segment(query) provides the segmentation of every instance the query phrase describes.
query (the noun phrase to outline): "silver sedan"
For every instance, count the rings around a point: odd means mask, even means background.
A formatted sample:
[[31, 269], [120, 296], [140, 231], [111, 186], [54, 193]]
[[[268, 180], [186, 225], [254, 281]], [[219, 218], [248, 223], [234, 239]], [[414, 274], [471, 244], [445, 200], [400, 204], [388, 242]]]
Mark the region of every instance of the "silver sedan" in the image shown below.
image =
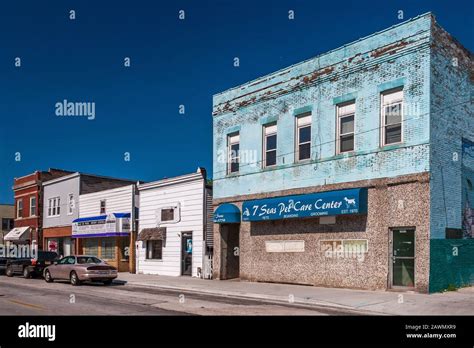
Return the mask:
[[89, 281], [102, 282], [107, 285], [111, 284], [113, 280], [117, 277], [117, 269], [114, 267], [109, 265], [104, 261], [94, 256], [82, 255], [80, 256], [67, 256], [44, 269], [43, 275], [46, 282], [52, 282], [55, 280], [69, 280], [72, 285], [76, 286], [80, 285], [83, 281]]

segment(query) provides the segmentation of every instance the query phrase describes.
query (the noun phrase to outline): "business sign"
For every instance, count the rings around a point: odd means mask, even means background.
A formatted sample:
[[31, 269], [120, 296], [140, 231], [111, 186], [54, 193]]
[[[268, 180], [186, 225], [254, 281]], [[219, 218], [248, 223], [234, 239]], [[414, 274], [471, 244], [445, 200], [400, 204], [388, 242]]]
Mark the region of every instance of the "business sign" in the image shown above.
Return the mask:
[[130, 214], [110, 214], [108, 215], [104, 215], [92, 217], [80, 218], [73, 221], [72, 228], [72, 237], [76, 238], [87, 237], [96, 237], [119, 236], [125, 236], [130, 234]]
[[244, 202], [242, 208], [242, 221], [256, 221], [297, 218], [357, 214], [362, 214], [367, 213], [367, 188], [358, 188], [352, 189], [326, 192], [302, 195], [297, 195], [258, 200], [248, 201]]

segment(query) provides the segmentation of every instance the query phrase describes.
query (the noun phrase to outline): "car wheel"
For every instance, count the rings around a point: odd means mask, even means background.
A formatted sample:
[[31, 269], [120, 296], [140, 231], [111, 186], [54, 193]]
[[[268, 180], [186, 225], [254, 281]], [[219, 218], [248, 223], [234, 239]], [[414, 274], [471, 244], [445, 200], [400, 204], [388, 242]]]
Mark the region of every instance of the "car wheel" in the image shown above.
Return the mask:
[[78, 277], [76, 272], [74, 271], [72, 271], [70, 277], [70, 281], [73, 286], [77, 286], [81, 285], [81, 282]]
[[113, 279], [111, 279], [103, 281], [103, 284], [106, 285], [111, 285], [113, 281]]
[[52, 278], [49, 270], [46, 270], [44, 276], [45, 281], [49, 283], [53, 282], [53, 278]]
[[7, 266], [6, 270], [5, 274], [6, 272], [6, 276], [11, 277], [13, 277], [14, 274], [13, 269], [11, 266]]
[[29, 269], [27, 268], [29, 267], [25, 267], [23, 270], [23, 276], [26, 280], [27, 279], [31, 278], [31, 273]]

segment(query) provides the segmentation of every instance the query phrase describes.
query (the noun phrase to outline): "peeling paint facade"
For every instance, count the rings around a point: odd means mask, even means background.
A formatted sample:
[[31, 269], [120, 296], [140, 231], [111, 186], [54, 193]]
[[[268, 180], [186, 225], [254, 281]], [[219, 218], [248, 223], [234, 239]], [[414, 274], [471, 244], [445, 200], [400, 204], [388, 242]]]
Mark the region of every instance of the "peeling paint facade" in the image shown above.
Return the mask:
[[[392, 230], [413, 229], [416, 255], [414, 289], [425, 292], [430, 290], [430, 278], [439, 276], [430, 271], [430, 239], [446, 239], [446, 228], [462, 228], [462, 138], [474, 140], [474, 122], [470, 100], [473, 89], [472, 55], [439, 26], [432, 15], [428, 13], [318, 56], [218, 94], [213, 99], [214, 174], [213, 179], [214, 209], [225, 203], [232, 203], [241, 208], [243, 201], [360, 187], [368, 188], [368, 214], [362, 217], [338, 216], [332, 221], [319, 218], [256, 222], [244, 221], [237, 225], [214, 224], [214, 278], [226, 278], [224, 263], [237, 264], [239, 278], [257, 281], [284, 282], [371, 289], [385, 289], [391, 286]], [[383, 93], [395, 90], [403, 90], [403, 101], [401, 141], [386, 145], [381, 139], [384, 127], [381, 114]], [[320, 250], [321, 240], [343, 240], [348, 238], [369, 240], [364, 262], [349, 260], [326, 260]], [[348, 102], [355, 102], [353, 151], [338, 152], [338, 107]], [[311, 114], [311, 151], [309, 160], [298, 161], [296, 117]], [[265, 167], [266, 153], [262, 129], [269, 124], [277, 126], [276, 149], [276, 165]], [[291, 253], [275, 253], [266, 251], [265, 242], [275, 240], [304, 241], [304, 251]], [[229, 172], [229, 137], [238, 133], [240, 158], [238, 172]], [[228, 250], [238, 243], [237, 261]], [[237, 240], [228, 237], [236, 232]]]

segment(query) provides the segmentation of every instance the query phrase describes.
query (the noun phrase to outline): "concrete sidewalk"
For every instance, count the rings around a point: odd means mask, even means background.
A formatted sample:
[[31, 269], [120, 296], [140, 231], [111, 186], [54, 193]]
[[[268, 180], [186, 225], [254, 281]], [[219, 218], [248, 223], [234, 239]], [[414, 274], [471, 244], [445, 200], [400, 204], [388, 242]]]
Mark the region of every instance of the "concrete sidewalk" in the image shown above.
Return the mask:
[[295, 285], [249, 282], [234, 280], [206, 280], [188, 277], [173, 277], [124, 273], [120, 273], [116, 282], [122, 281], [131, 286], [177, 290], [185, 292], [192, 292], [212, 294], [220, 296], [249, 299], [258, 299], [277, 302], [330, 307], [354, 310], [368, 314], [411, 315], [474, 315], [474, 287], [464, 288], [454, 292], [437, 293], [432, 295], [408, 292], [356, 290]]

